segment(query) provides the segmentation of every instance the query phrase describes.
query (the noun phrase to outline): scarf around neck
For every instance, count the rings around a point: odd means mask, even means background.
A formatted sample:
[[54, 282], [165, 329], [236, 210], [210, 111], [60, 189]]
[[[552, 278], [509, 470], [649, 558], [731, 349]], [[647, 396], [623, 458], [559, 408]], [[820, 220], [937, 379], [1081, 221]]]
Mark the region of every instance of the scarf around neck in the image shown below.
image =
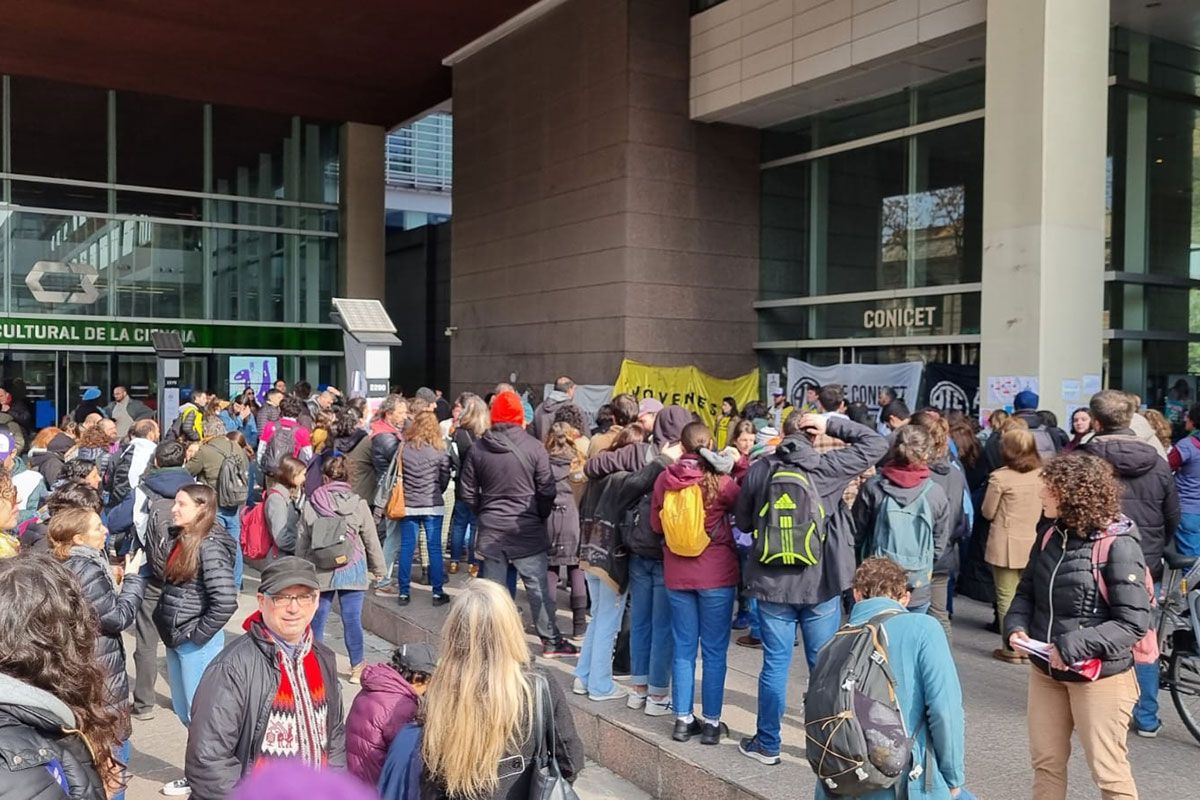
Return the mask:
[[327, 760], [327, 722], [328, 706], [324, 679], [313, 644], [311, 628], [291, 653], [272, 636], [260, 619], [261, 634], [270, 637], [275, 647], [274, 656], [280, 671], [280, 682], [268, 713], [268, 717], [255, 768], [275, 760], [296, 759], [309, 766], [316, 768], [325, 767]]

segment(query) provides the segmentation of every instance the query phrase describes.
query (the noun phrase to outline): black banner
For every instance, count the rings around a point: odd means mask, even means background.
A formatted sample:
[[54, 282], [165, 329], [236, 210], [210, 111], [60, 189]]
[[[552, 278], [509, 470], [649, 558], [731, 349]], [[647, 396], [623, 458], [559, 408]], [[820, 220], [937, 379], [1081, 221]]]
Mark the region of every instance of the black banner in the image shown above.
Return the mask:
[[936, 363], [926, 363], [923, 386], [920, 405], [927, 405], [946, 410], [959, 410], [973, 417], [977, 417], [980, 409], [980, 382], [979, 367], [975, 365], [967, 365]]

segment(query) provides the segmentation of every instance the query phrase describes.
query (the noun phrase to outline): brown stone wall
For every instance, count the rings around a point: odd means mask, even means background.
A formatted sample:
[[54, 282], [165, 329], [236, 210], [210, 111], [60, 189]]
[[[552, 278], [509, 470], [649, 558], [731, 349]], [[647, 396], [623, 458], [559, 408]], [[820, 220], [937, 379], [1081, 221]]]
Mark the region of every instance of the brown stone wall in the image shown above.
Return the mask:
[[665, 364], [695, 363], [714, 372], [733, 374], [753, 367], [754, 316], [750, 304], [757, 287], [758, 180], [756, 131], [696, 124], [688, 120], [688, 18], [685, 3], [668, 0], [574, 0], [454, 67], [455, 181], [452, 252], [452, 391], [485, 389], [516, 371], [520, 382], [538, 386], [565, 371], [582, 383], [610, 383], [623, 356]]

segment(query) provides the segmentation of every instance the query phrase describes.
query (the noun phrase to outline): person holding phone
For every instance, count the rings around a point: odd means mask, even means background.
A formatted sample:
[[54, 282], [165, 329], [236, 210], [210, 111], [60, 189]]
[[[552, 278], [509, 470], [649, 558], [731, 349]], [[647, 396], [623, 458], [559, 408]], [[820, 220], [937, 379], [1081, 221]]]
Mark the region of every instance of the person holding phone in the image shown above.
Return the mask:
[[[104, 670], [113, 708], [120, 717], [121, 745], [113, 755], [121, 765], [127, 765], [130, 757], [130, 689], [122, 632], [133, 625], [143, 598], [146, 581], [141, 569], [146, 563], [145, 553], [140, 549], [126, 559], [122, 577], [116, 576], [104, 553], [107, 531], [95, 511], [83, 508], [65, 508], [54, 514], [49, 521], [48, 536], [52, 554], [78, 581], [84, 598], [98, 618], [95, 653]], [[112, 800], [123, 800], [124, 789], [111, 796]]]

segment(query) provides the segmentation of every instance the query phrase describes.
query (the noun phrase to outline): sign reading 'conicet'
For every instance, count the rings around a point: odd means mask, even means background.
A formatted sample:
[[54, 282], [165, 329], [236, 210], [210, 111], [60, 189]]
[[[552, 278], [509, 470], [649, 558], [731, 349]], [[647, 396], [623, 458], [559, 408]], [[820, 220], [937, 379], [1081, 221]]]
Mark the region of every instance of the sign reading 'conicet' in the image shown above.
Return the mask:
[[863, 315], [863, 327], [867, 329], [878, 328], [892, 328], [929, 327], [934, 325], [934, 316], [937, 306], [923, 306], [917, 307], [878, 309], [866, 310]]

